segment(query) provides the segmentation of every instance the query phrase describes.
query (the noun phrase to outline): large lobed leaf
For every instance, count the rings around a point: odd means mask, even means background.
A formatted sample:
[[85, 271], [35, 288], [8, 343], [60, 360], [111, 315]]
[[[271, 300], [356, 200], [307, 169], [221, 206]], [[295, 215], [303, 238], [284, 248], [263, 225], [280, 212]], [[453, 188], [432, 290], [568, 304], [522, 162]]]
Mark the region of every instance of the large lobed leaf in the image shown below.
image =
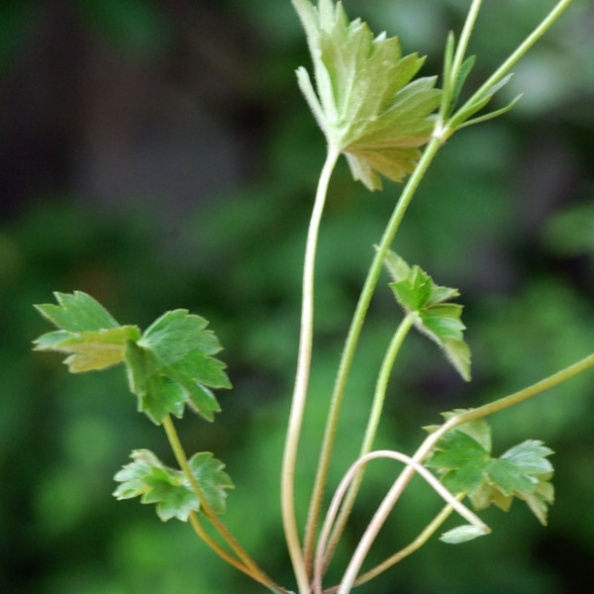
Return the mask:
[[[133, 461], [125, 466], [113, 477], [119, 484], [113, 494], [119, 500], [140, 496], [143, 504], [155, 503], [158, 516], [161, 520], [166, 521], [174, 517], [187, 522], [190, 512], [201, 512], [201, 504], [183, 472], [167, 467], [150, 450], [142, 449], [132, 451], [131, 457]], [[224, 470], [224, 465], [208, 452], [203, 452], [193, 456], [189, 461], [190, 468], [208, 504], [218, 514], [224, 513], [226, 505], [227, 489], [234, 488], [230, 478]]]
[[461, 320], [463, 306], [448, 301], [459, 296], [457, 289], [436, 285], [430, 276], [417, 266], [410, 267], [404, 260], [389, 250], [385, 263], [394, 281], [390, 285], [398, 302], [409, 315], [413, 315], [415, 327], [439, 345], [455, 368], [466, 381], [470, 381], [470, 350], [463, 338], [465, 327]]
[[190, 314], [185, 310], [176, 310], [164, 314], [143, 333], [135, 326], [121, 326], [96, 300], [81, 291], [70, 294], [55, 293], [59, 305], [49, 304], [36, 306], [39, 311], [60, 329], [43, 335], [35, 341], [36, 350], [55, 351], [69, 354], [65, 361], [71, 372], [79, 372], [104, 369], [115, 364], [125, 363], [131, 390], [138, 398], [138, 407], [159, 425], [169, 412], [181, 418], [186, 404], [210, 422], [220, 407], [211, 389], [231, 388], [223, 362], [213, 356], [222, 349], [214, 333], [207, 329], [208, 322], [203, 318]]
[[314, 68], [315, 88], [309, 73], [302, 67], [297, 70], [299, 84], [330, 146], [345, 154], [355, 179], [360, 180], [371, 190], [381, 189], [380, 174], [394, 181], [400, 181], [413, 170], [420, 155], [419, 148], [430, 139], [435, 122], [431, 115], [439, 104], [441, 92], [434, 88], [436, 77], [412, 80], [425, 61], [414, 53], [403, 58], [398, 38], [386, 38], [385, 32], [375, 38], [367, 25], [359, 19], [349, 21], [341, 3], [333, 0], [319, 0], [317, 8], [308, 0], [292, 0], [305, 30]]
[[467, 493], [476, 510], [483, 509], [493, 504], [505, 511], [509, 510], [514, 497], [525, 501], [540, 522], [546, 525], [548, 506], [554, 502], [554, 489], [551, 480], [553, 473], [553, 467], [548, 458], [553, 452], [537, 440], [528, 440], [510, 449], [497, 458], [491, 456], [491, 431], [486, 421], [482, 419], [461, 426], [449, 432], [440, 440], [426, 465], [437, 470], [442, 476], [442, 482], [454, 494]]

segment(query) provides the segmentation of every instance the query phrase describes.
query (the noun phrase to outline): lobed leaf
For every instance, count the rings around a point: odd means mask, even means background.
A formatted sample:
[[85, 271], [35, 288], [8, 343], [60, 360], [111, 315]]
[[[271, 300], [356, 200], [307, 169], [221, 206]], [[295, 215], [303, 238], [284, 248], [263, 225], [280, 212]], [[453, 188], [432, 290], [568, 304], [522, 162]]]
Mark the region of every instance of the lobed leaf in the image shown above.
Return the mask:
[[211, 422], [220, 407], [211, 389], [230, 388], [231, 384], [225, 371], [225, 364], [214, 357], [222, 348], [213, 331], [207, 329], [208, 321], [181, 309], [168, 312], [159, 318], [143, 334], [137, 326], [121, 326], [96, 300], [81, 291], [71, 294], [55, 293], [59, 305], [49, 304], [36, 306], [39, 311], [60, 329], [44, 334], [34, 342], [36, 350], [61, 352], [67, 354], [65, 361], [72, 373], [103, 369], [119, 363], [126, 365], [130, 389], [138, 398], [138, 408], [158, 424], [170, 413], [181, 418], [186, 405]]
[[470, 350], [463, 338], [465, 327], [461, 320], [463, 306], [447, 302], [460, 295], [456, 289], [436, 285], [429, 275], [417, 266], [410, 267], [405, 261], [393, 252], [389, 251], [385, 261], [386, 266], [394, 281], [390, 285], [398, 302], [408, 314], [412, 314], [416, 328], [441, 347], [452, 364], [465, 380], [470, 381]]
[[129, 343], [126, 355], [130, 390], [139, 397], [139, 409], [147, 414], [158, 425], [167, 414], [171, 413], [178, 417], [182, 416], [186, 404], [207, 420], [212, 421], [216, 412], [220, 411], [220, 407], [214, 395], [209, 388], [230, 388], [231, 384], [225, 372], [225, 364], [212, 356], [221, 350], [220, 343], [212, 331], [205, 329], [208, 323], [201, 317], [189, 314], [186, 310], [175, 310], [165, 314], [148, 328], [137, 343]]
[[[150, 450], [142, 449], [132, 451], [131, 457], [133, 461], [125, 466], [113, 477], [119, 484], [113, 494], [118, 500], [140, 497], [143, 504], [155, 503], [157, 514], [161, 520], [166, 521], [174, 517], [186, 522], [191, 512], [201, 512], [201, 504], [184, 472], [166, 467]], [[193, 455], [189, 462], [192, 473], [212, 509], [218, 514], [224, 513], [226, 505], [226, 490], [234, 486], [224, 469], [224, 465], [208, 452]]]
[[345, 154], [354, 178], [363, 182], [370, 190], [381, 189], [381, 175], [395, 181], [400, 181], [411, 172], [420, 156], [419, 148], [429, 140], [433, 131], [434, 121], [431, 115], [439, 104], [441, 92], [435, 88], [436, 78], [423, 78], [411, 82], [425, 61], [414, 53], [403, 58], [398, 38], [388, 38], [384, 33], [375, 37], [367, 25], [359, 19], [349, 20], [341, 3], [333, 0], [320, 0], [315, 7], [310, 0], [292, 0], [305, 30], [314, 68], [315, 89], [311, 77], [304, 68], [299, 68], [297, 74], [299, 85], [330, 146]]
[[447, 433], [437, 445], [426, 465], [437, 470], [441, 474], [444, 485], [455, 494], [466, 493], [477, 511], [493, 504], [505, 511], [509, 510], [514, 497], [524, 501], [542, 524], [546, 524], [548, 506], [554, 502], [554, 488], [550, 481], [553, 474], [553, 468], [548, 458], [553, 452], [538, 440], [528, 440], [510, 449], [498, 458], [492, 457], [490, 429], [483, 419], [459, 427]]

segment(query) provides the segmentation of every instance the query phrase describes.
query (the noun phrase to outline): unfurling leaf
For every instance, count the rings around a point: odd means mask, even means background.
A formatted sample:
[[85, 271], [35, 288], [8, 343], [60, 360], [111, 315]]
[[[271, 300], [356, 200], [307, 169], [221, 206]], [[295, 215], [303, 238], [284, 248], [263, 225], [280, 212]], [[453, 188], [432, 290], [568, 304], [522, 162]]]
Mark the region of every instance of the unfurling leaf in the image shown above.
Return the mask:
[[[188, 479], [183, 472], [167, 467], [149, 449], [133, 450], [131, 457], [133, 461], [125, 466], [113, 478], [120, 483], [113, 494], [118, 500], [140, 496], [143, 504], [155, 503], [158, 516], [161, 520], [166, 521], [174, 517], [186, 522], [191, 512], [201, 512], [201, 504]], [[218, 514], [224, 513], [226, 505], [226, 489], [234, 488], [230, 478], [223, 470], [225, 466], [213, 457], [211, 453], [205, 452], [194, 455], [189, 461], [191, 470], [208, 504]]]
[[333, 0], [319, 0], [317, 8], [308, 0], [292, 0], [305, 30], [314, 68], [315, 90], [311, 77], [303, 67], [297, 70], [299, 84], [330, 146], [345, 154], [354, 178], [363, 182], [370, 190], [381, 189], [381, 175], [398, 182], [411, 172], [420, 156], [419, 148], [430, 139], [435, 124], [431, 115], [439, 104], [441, 92], [434, 88], [436, 77], [413, 80], [425, 60], [414, 54], [403, 57], [398, 39], [384, 34], [374, 37], [367, 24], [358, 19], [349, 21], [341, 3]]
[[417, 266], [410, 267], [403, 259], [390, 251], [386, 258], [385, 264], [394, 281], [390, 285], [398, 302], [408, 314], [412, 315], [416, 328], [437, 343], [443, 350], [454, 367], [466, 381], [470, 381], [470, 350], [463, 338], [465, 327], [460, 318], [464, 307], [448, 302], [460, 295], [456, 289], [436, 285], [429, 275]]
[[59, 329], [43, 335], [34, 342], [36, 350], [56, 351], [68, 354], [65, 361], [71, 372], [100, 370], [123, 362], [126, 366], [131, 390], [138, 398], [138, 407], [159, 425], [169, 412], [181, 418], [186, 405], [211, 422], [220, 407], [211, 389], [230, 388], [231, 384], [225, 372], [225, 364], [213, 356], [222, 349], [214, 333], [206, 328], [208, 323], [205, 319], [182, 310], [171, 311], [163, 315], [143, 333], [135, 326], [121, 326], [96, 300], [81, 291], [71, 294], [55, 293], [59, 305], [48, 304], [35, 307]]
[[505, 511], [509, 510], [514, 497], [525, 501], [540, 522], [546, 525], [548, 506], [554, 502], [554, 489], [551, 480], [553, 473], [553, 467], [548, 458], [553, 452], [538, 440], [528, 440], [510, 449], [498, 458], [491, 457], [491, 435], [489, 425], [482, 419], [461, 426], [447, 433], [437, 445], [426, 465], [437, 470], [441, 474], [444, 485], [455, 494], [466, 493], [476, 510], [483, 509], [493, 504]]

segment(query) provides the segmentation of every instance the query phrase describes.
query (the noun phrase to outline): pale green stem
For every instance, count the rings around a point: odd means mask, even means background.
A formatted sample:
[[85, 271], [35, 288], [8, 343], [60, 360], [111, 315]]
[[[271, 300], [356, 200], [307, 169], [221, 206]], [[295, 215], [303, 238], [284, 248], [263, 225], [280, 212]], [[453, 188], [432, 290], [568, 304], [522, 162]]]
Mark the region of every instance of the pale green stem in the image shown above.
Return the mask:
[[[443, 435], [457, 426], [489, 415], [519, 403], [531, 397], [555, 386], [578, 374], [594, 365], [594, 354], [593, 354], [545, 379], [538, 382], [524, 389], [486, 405], [453, 416], [437, 430], [428, 436], [411, 459], [417, 464], [421, 464], [430, 453]], [[414, 467], [410, 466], [403, 471], [382, 502], [360, 541], [345, 573], [339, 594], [345, 594], [349, 592], [372, 545], [388, 516], [415, 472]]]
[[426, 148], [413, 173], [409, 179], [399, 199], [385, 230], [371, 265], [354, 314], [339, 365], [328, 416], [309, 511], [305, 535], [305, 558], [309, 571], [313, 558], [315, 540], [333, 446], [345, 389], [360, 335], [369, 305], [382, 270], [385, 258], [408, 207], [418, 187], [441, 145], [441, 139], [433, 138]]
[[[375, 439], [383, 410], [388, 383], [395, 362], [400, 349], [414, 322], [413, 314], [408, 314], [402, 321], [392, 339], [381, 366], [376, 386], [371, 412], [359, 456], [362, 457], [371, 452]], [[333, 529], [325, 555], [324, 564], [324, 570], [329, 563], [352, 510], [364, 476], [364, 467], [362, 467], [352, 482]]]
[[[185, 452], [170, 416], [168, 414], [163, 420], [163, 427], [178, 464], [186, 476], [199, 502], [202, 511], [221, 536], [241, 561], [242, 568], [235, 563], [231, 563], [246, 573], [255, 580], [267, 587], [276, 594], [287, 594], [288, 591], [278, 585], [264, 573], [226, 528], [206, 498], [191, 469]], [[196, 530], [197, 524], [191, 522]], [[216, 553], [220, 551], [215, 548]]]
[[303, 275], [301, 326], [296, 377], [284, 451], [281, 480], [281, 500], [284, 529], [288, 547], [300, 594], [310, 594], [309, 582], [299, 538], [295, 512], [294, 489], [296, 463], [310, 376], [313, 339], [314, 307], [314, 284], [316, 251], [319, 228], [324, 208], [330, 178], [340, 154], [338, 150], [330, 147], [320, 176], [307, 237]]
[[[366, 455], [353, 464], [342, 480], [333, 498], [320, 536], [316, 558], [314, 581], [314, 593], [321, 594], [321, 583], [325, 550], [331, 528], [343, 498], [349, 485], [359, 472], [362, 467], [374, 459], [381, 458], [389, 458], [406, 464], [407, 468], [417, 473], [459, 514], [471, 524], [485, 534], [491, 532], [487, 525], [464, 505], [451, 493], [443, 485], [429, 470], [408, 456], [396, 451], [380, 450]], [[348, 594], [352, 588], [354, 584], [343, 580], [339, 589], [339, 594]]]

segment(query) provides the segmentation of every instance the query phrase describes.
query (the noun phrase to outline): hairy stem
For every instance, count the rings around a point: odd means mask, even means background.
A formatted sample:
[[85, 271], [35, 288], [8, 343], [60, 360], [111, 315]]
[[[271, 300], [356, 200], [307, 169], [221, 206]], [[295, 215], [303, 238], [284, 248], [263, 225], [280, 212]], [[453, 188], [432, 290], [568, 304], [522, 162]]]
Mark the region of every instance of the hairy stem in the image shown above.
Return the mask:
[[[235, 563], [231, 563], [246, 573], [255, 580], [266, 586], [276, 594], [287, 594], [287, 590], [279, 586], [263, 572], [236, 540], [219, 518], [205, 496], [203, 491], [192, 472], [186, 455], [174, 425], [169, 415], [163, 419], [163, 426], [176, 459], [187, 478], [199, 502], [203, 512], [221, 536], [241, 561], [241, 568]], [[193, 528], [198, 532], [196, 524], [192, 521]], [[219, 553], [221, 549], [217, 548], [215, 552]], [[209, 544], [209, 540], [204, 541]]]
[[295, 510], [294, 492], [295, 474], [299, 442], [307, 396], [311, 366], [313, 340], [315, 263], [318, 234], [326, 198], [330, 178], [340, 154], [338, 150], [330, 147], [320, 176], [307, 237], [303, 275], [301, 328], [296, 376], [283, 459], [281, 482], [281, 497], [283, 524], [288, 547], [300, 594], [309, 594], [309, 582], [298, 533]]
[[413, 173], [409, 179], [398, 201], [385, 230], [367, 275], [349, 330], [339, 366], [326, 425], [309, 511], [305, 535], [305, 558], [309, 571], [312, 563], [315, 540], [333, 447], [343, 398], [357, 345], [370, 302], [382, 270], [384, 260], [409, 205], [418, 187], [441, 145], [441, 139], [433, 138], [426, 148]]

